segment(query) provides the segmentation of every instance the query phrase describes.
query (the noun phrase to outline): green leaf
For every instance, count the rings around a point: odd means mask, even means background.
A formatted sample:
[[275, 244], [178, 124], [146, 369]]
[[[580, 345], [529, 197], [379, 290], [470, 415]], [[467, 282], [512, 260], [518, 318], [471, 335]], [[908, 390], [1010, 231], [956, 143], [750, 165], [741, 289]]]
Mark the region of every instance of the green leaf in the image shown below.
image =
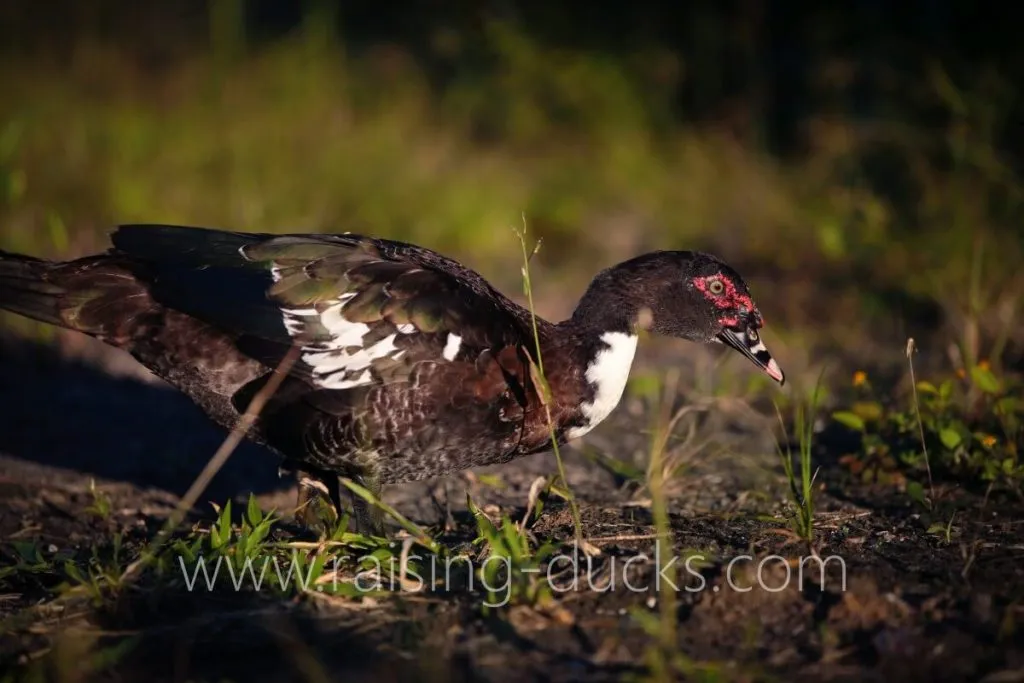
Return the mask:
[[646, 398], [654, 398], [658, 396], [661, 391], [662, 379], [660, 375], [652, 373], [647, 373], [634, 376], [629, 380], [628, 385], [631, 392], [636, 396]]
[[909, 497], [917, 503], [924, 507], [930, 507], [922, 485], [916, 481], [911, 481], [907, 483], [906, 491]]
[[86, 583], [85, 579], [77, 566], [72, 561], [68, 560], [64, 562], [64, 572], [75, 581], [81, 584]]
[[926, 394], [939, 395], [939, 390], [935, 386], [935, 385], [930, 382], [922, 380], [917, 383], [917, 390], [922, 393]]
[[942, 443], [948, 450], [955, 450], [962, 442], [961, 434], [955, 429], [951, 427], [941, 428], [939, 432], [939, 436]]
[[263, 516], [260, 508], [254, 495], [250, 493], [250, 495], [247, 506], [246, 516], [249, 522], [252, 527], [257, 527], [262, 520]]
[[212, 548], [217, 549], [227, 545], [230, 540], [232, 530], [231, 525], [231, 502], [230, 499], [222, 509], [218, 520], [210, 535]]
[[24, 564], [31, 565], [40, 564], [43, 560], [38, 547], [35, 543], [28, 541], [12, 541], [12, 545]]
[[863, 418], [855, 413], [848, 411], [837, 411], [832, 414], [833, 419], [847, 427], [856, 431], [865, 432], [865, 422]]
[[637, 608], [631, 611], [631, 616], [646, 633], [652, 637], [659, 637], [662, 627], [660, 617], [655, 613]]
[[979, 366], [974, 366], [971, 371], [972, 380], [976, 386], [984, 392], [990, 394], [1000, 393], [1001, 384], [998, 378], [994, 375], [990, 369]]
[[481, 473], [476, 475], [477, 482], [485, 486], [498, 489], [502, 489], [506, 488], [506, 485], [502, 478], [498, 475], [486, 474]]
[[1016, 397], [1012, 396], [1006, 396], [997, 400], [994, 407], [995, 410], [998, 415], [1003, 416], [1011, 415], [1018, 410], [1020, 403]]
[[851, 407], [852, 412], [859, 416], [866, 421], [879, 420], [884, 416], [884, 410], [881, 404], [875, 401], [859, 401], [854, 403]]
[[380, 562], [390, 561], [394, 558], [398, 557], [389, 546], [382, 546], [374, 550], [371, 554], [371, 556], [377, 558]]

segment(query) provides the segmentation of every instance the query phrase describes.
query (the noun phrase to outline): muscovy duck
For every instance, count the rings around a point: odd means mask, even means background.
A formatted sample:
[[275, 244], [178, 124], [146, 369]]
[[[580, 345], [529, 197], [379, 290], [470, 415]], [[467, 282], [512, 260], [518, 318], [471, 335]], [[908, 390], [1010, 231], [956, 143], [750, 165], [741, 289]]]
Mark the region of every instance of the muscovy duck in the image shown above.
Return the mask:
[[[115, 229], [107, 252], [60, 263], [0, 251], [0, 308], [90, 335], [128, 352], [153, 373], [186, 394], [218, 424], [231, 429], [289, 350], [297, 345], [299, 357], [260, 414], [248, 437], [276, 451], [299, 479], [299, 510], [323, 492], [341, 514], [339, 476], [347, 476], [379, 496], [382, 485], [447, 475], [466, 468], [500, 463], [551, 448], [547, 411], [530, 365], [537, 355], [530, 312], [496, 290], [477, 273], [433, 251], [411, 244], [353, 234], [259, 234], [170, 225], [126, 225]], [[550, 411], [559, 443], [583, 436], [609, 415], [623, 395], [642, 326], [660, 334], [703, 343], [723, 343], [742, 354], [781, 385], [785, 376], [758, 336], [763, 320], [741, 276], [717, 257], [696, 251], [658, 251], [633, 258], [597, 274], [569, 319], [556, 324], [537, 318], [541, 358], [550, 389]], [[354, 496], [357, 529], [381, 534], [381, 515]]]

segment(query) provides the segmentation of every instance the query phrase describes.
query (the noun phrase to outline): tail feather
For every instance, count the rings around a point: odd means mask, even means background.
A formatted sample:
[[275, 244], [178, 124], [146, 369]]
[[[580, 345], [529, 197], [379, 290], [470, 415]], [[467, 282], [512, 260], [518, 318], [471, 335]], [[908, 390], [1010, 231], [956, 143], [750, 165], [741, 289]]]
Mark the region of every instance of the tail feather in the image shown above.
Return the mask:
[[0, 251], [0, 308], [37, 320], [86, 333], [115, 345], [125, 345], [140, 329], [139, 324], [158, 307], [148, 295], [147, 289], [124, 259], [108, 255], [99, 255], [66, 262], [47, 261], [28, 256]]
[[59, 298], [65, 293], [63, 288], [48, 281], [46, 275], [50, 262], [32, 257], [0, 251], [0, 309], [7, 310], [29, 318], [56, 325], [66, 326], [59, 309]]

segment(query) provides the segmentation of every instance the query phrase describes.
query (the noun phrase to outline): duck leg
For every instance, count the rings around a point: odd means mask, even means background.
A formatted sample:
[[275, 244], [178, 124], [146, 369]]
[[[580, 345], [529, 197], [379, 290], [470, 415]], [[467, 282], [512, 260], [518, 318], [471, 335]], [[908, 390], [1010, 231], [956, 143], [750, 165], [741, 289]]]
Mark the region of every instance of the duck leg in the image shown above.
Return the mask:
[[[351, 491], [351, 498], [357, 533], [380, 537], [385, 537], [382, 512], [377, 506], [371, 504], [353, 491]], [[377, 476], [370, 474], [365, 474], [353, 478], [354, 482], [368, 490], [378, 501], [382, 493], [382, 485]]]
[[[297, 501], [295, 515], [297, 522], [312, 530], [324, 530], [330, 533], [332, 529], [323, 513], [325, 507], [333, 508], [336, 514], [334, 522], [345, 512], [341, 494], [341, 478], [337, 474], [325, 472], [300, 464], [290, 465], [298, 484]], [[385, 537], [382, 512], [351, 490], [350, 497], [356, 533]], [[366, 474], [353, 476], [353, 481], [366, 489], [376, 498], [380, 498], [382, 487], [377, 477]]]
[[293, 471], [298, 485], [295, 518], [302, 525], [310, 530], [330, 532], [333, 520], [326, 519], [324, 513], [326, 508], [332, 507], [337, 493], [335, 483], [335, 490], [332, 495], [331, 482], [336, 477], [298, 465]]

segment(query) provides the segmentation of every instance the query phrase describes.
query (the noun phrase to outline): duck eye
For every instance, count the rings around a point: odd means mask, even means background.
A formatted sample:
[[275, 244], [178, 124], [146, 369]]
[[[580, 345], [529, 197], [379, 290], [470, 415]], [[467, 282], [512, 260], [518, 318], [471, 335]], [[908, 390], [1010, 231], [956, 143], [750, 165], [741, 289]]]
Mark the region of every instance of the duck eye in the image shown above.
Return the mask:
[[724, 289], [723, 283], [719, 280], [715, 279], [710, 281], [708, 286], [711, 293], [715, 295], [719, 295], [723, 293]]

